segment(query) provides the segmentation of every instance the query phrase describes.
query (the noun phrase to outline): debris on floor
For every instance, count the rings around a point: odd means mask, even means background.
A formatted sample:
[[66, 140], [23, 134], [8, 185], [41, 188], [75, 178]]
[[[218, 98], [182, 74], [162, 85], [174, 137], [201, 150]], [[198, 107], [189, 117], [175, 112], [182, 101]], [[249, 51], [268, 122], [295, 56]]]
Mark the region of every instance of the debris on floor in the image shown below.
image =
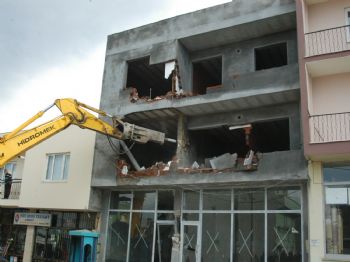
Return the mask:
[[126, 160], [117, 160], [117, 175], [120, 177], [151, 177], [176, 174], [181, 174], [185, 175], [187, 174], [210, 173], [230, 172], [247, 171], [255, 171], [258, 167], [258, 163], [261, 158], [261, 153], [254, 153], [251, 149], [245, 158], [239, 158], [236, 153], [232, 154], [228, 153], [212, 158], [206, 159], [206, 163], [199, 163], [195, 160], [191, 166], [192, 167], [178, 167], [178, 159], [175, 157], [170, 161], [168, 163], [158, 162], [148, 168], [142, 168], [138, 171], [130, 171], [130, 167]]
[[131, 87], [130, 90], [129, 101], [132, 103], [143, 103], [145, 102], [150, 103], [155, 102], [160, 100], [169, 99], [167, 100], [186, 98], [184, 97], [189, 97], [193, 96], [193, 94], [189, 92], [187, 93], [182, 90], [184, 89], [180, 89], [177, 91], [170, 91], [165, 94], [166, 95], [161, 96], [157, 96], [153, 98], [149, 97], [150, 96], [139, 97], [139, 95], [137, 90], [135, 87]]

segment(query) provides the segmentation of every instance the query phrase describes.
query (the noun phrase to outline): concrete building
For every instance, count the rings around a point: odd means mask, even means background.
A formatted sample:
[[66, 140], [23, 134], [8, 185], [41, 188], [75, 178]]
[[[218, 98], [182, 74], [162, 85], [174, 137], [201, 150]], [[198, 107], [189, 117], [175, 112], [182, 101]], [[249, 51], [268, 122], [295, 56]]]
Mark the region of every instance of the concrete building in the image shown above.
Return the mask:
[[[7, 259], [11, 256], [16, 257], [18, 261], [67, 261], [69, 236], [67, 231], [75, 229], [98, 229], [99, 208], [100, 204], [90, 188], [95, 138], [95, 132], [81, 129], [75, 126], [71, 126], [65, 130], [27, 151], [24, 156], [13, 161], [5, 166], [12, 175], [13, 179], [10, 195], [8, 199], [3, 199], [3, 183], [1, 183], [0, 216], [0, 246], [2, 250], [12, 238], [11, 244], [7, 254]], [[34, 212], [37, 218], [31, 217]], [[0, 173], [3, 174], [3, 168]]]
[[350, 0], [331, 1], [322, 0], [302, 0], [297, 2], [300, 75], [301, 91], [301, 108], [304, 138], [304, 146], [305, 154], [309, 162], [309, 179], [308, 188], [309, 210], [309, 237], [308, 241], [310, 257], [310, 261], [350, 261], [350, 205], [348, 189], [350, 184], [350, 106], [348, 100], [350, 93], [349, 83], [350, 77]]
[[[307, 163], [303, 155], [300, 122], [299, 100], [300, 95], [296, 24], [296, 8], [294, 0], [268, 0], [260, 1], [247, 0], [231, 2], [168, 19], [112, 35], [108, 37], [100, 108], [112, 114], [123, 116], [129, 122], [165, 132], [169, 138], [177, 139], [177, 144], [163, 144], [129, 145], [137, 163], [129, 160], [121, 149], [119, 156], [111, 149], [110, 142], [104, 136], [96, 135], [92, 183], [94, 190], [102, 192], [101, 239], [100, 261], [296, 261], [308, 261], [307, 250], [303, 244], [308, 237], [307, 218]], [[119, 145], [115, 143], [114, 148], [118, 152]]]

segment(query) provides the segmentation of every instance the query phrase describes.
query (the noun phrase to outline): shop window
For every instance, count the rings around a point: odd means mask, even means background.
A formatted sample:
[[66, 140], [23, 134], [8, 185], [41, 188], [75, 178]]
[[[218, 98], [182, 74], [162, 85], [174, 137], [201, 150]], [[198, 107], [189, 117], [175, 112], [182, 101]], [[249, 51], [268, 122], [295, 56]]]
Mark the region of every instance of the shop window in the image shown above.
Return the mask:
[[350, 165], [330, 165], [323, 168], [323, 173], [325, 188], [325, 199], [326, 243], [326, 250], [328, 254], [350, 255], [350, 199], [349, 201], [350, 193]]
[[[14, 212], [20, 211], [22, 210], [6, 209], [0, 208], [0, 257], [3, 256], [7, 259], [3, 261], [9, 261], [10, 257], [16, 257], [18, 261], [22, 261], [25, 243], [26, 231], [27, 226], [17, 225], [13, 225]], [[6, 247], [7, 249], [6, 255], [4, 254]]]
[[289, 187], [285, 188], [274, 188], [268, 189], [267, 193], [267, 197], [268, 207], [271, 210], [299, 210], [301, 207], [301, 195], [300, 188], [298, 187]]
[[[202, 231], [202, 238], [201, 245], [202, 243], [201, 261], [205, 262], [220, 261], [230, 261], [231, 230], [229, 230], [231, 227], [231, 214], [207, 213], [203, 214]], [[244, 260], [237, 260], [240, 261], [246, 261]]]
[[200, 196], [200, 195], [199, 191], [184, 191], [183, 196], [183, 209], [186, 210], [199, 210]]
[[106, 261], [127, 261], [127, 251], [128, 245], [129, 229], [129, 225], [130, 213], [116, 212], [110, 212], [109, 217], [108, 235], [107, 252]]
[[46, 180], [49, 181], [66, 181], [68, 178], [68, 172], [69, 168], [70, 156], [69, 154], [49, 154], [47, 157], [47, 161]]
[[164, 224], [158, 224], [157, 227], [155, 247], [155, 257], [154, 261], [159, 262], [171, 262], [171, 253], [173, 244], [172, 243], [172, 237], [174, 234], [174, 225]]
[[129, 88], [136, 88], [139, 97], [142, 98], [146, 97], [152, 99], [158, 96], [163, 96], [167, 94], [167, 92], [172, 91], [172, 76], [165, 76], [165, 63], [150, 65], [149, 62], [149, 57], [142, 58], [128, 62], [127, 80], [126, 87]]
[[[134, 261], [171, 262], [172, 239], [177, 225], [181, 236], [181, 253], [182, 261], [245, 261], [249, 262], [264, 261], [279, 261], [298, 262], [302, 261], [301, 245], [303, 241], [302, 237], [301, 216], [301, 188], [297, 186], [283, 186], [285, 187], [222, 189], [199, 189], [183, 190], [182, 195], [176, 194], [180, 199], [174, 199], [173, 190], [157, 190], [154, 198], [150, 191], [120, 192], [144, 198], [155, 199], [159, 199], [154, 212], [147, 210], [110, 210], [109, 214], [106, 261], [124, 261], [129, 262]], [[163, 217], [171, 214], [174, 219], [174, 211], [160, 210], [159, 208], [167, 209], [174, 206], [164, 207], [167, 200], [175, 202], [180, 200], [182, 208], [180, 223]], [[117, 192], [110, 197], [116, 199]], [[278, 199], [283, 195], [282, 200]]]
[[[244, 261], [251, 262], [260, 261], [264, 261], [264, 238], [265, 218], [264, 214], [236, 214], [234, 218], [235, 222], [234, 238], [237, 243], [235, 246], [234, 255], [234, 261]], [[274, 259], [270, 261], [275, 261]]]
[[161, 190], [159, 191], [158, 192], [158, 210], [174, 210], [174, 197], [175, 193], [174, 190]]
[[238, 189], [236, 190], [235, 191], [235, 202], [234, 204], [235, 210], [264, 210], [265, 208], [265, 193], [264, 189]]
[[111, 195], [110, 205], [110, 209], [119, 209], [130, 210], [131, 206], [132, 197], [132, 193], [130, 192], [112, 192]]
[[262, 47], [258, 48], [255, 48], [255, 68], [256, 70], [260, 70], [283, 66], [288, 64], [287, 63], [287, 43], [277, 43], [279, 44], [275, 44]]
[[294, 213], [279, 213], [275, 214], [268, 214], [267, 228], [268, 252], [268, 261], [288, 261], [297, 262], [302, 261], [302, 250], [301, 245], [302, 241], [301, 236], [301, 215]]
[[131, 262], [146, 261], [144, 262], [153, 261], [171, 262], [172, 235], [175, 230], [174, 201], [175, 195], [174, 190], [144, 191], [136, 191], [112, 192], [110, 208], [114, 208], [109, 212], [108, 233], [106, 255], [105, 261], [126, 261]]
[[199, 61], [193, 63], [193, 94], [197, 95], [201, 95], [221, 87], [222, 83], [222, 57], [215, 57], [217, 58], [212, 58]]
[[36, 227], [34, 243], [34, 249], [32, 261], [34, 262], [39, 261], [52, 261], [61, 262], [68, 261], [69, 247], [70, 238], [69, 233], [70, 230], [78, 229], [82, 229], [91, 230], [95, 229], [95, 225], [96, 213], [87, 213], [65, 212], [51, 212], [52, 216], [52, 222], [51, 227]]
[[155, 210], [155, 206], [156, 192], [154, 191], [136, 191], [134, 192], [133, 203], [133, 210]]
[[206, 210], [230, 210], [231, 208], [231, 190], [204, 190], [203, 193], [203, 209]]
[[134, 212], [132, 215], [131, 227], [130, 238], [129, 261], [132, 262], [140, 262], [138, 261], [150, 262], [152, 261], [153, 243], [153, 239], [154, 233], [153, 235], [154, 221], [154, 213]]

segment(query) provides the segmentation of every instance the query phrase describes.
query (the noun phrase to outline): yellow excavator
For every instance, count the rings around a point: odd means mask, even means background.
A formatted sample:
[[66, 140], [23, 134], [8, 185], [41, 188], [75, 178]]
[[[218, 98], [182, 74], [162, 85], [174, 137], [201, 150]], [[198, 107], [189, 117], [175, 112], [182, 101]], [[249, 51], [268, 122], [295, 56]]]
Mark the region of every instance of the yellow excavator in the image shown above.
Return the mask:
[[[166, 141], [172, 142], [176, 142], [175, 140], [166, 138], [164, 133], [145, 128], [139, 126], [124, 122], [119, 118], [112, 116], [103, 111], [87, 105], [69, 97], [64, 99], [58, 99], [51, 105], [47, 108], [39, 112], [16, 129], [0, 138], [0, 168], [13, 159], [31, 148], [63, 130], [72, 124], [76, 125], [82, 128], [90, 129], [102, 134], [121, 140], [132, 140], [139, 143], [146, 143], [150, 141], [162, 144]], [[23, 130], [28, 126], [43, 115], [47, 111], [55, 105], [63, 114], [54, 119], [29, 130]], [[90, 111], [94, 112], [103, 117], [109, 117], [112, 121], [112, 125], [89, 112]], [[121, 144], [126, 150], [125, 143]], [[132, 154], [127, 155], [132, 158]]]

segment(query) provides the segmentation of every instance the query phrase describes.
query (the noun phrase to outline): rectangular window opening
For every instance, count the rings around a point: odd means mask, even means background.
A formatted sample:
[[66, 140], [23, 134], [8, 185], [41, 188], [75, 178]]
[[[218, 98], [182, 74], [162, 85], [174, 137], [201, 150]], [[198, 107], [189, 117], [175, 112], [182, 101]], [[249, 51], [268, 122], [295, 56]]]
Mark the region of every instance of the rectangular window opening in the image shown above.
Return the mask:
[[201, 95], [213, 91], [222, 86], [222, 57], [215, 57], [217, 58], [212, 58], [195, 62], [193, 64], [193, 95]]
[[47, 155], [47, 162], [46, 177], [46, 181], [66, 181], [68, 178], [68, 174], [70, 158], [70, 155], [66, 153], [62, 154], [51, 154]]
[[287, 65], [288, 61], [287, 56], [287, 43], [277, 43], [279, 44], [275, 44], [262, 47], [258, 48], [255, 48], [255, 68], [257, 71], [260, 70], [283, 66]]
[[204, 163], [206, 158], [210, 158], [228, 153], [232, 154], [237, 153], [238, 157], [244, 158], [250, 149], [256, 152], [267, 153], [277, 151], [285, 151], [290, 150], [289, 133], [289, 123], [288, 119], [279, 120], [253, 123], [250, 135], [249, 136], [249, 148], [247, 144], [245, 129], [241, 128], [230, 130], [228, 126], [223, 126], [211, 129], [195, 130], [189, 131], [191, 144], [196, 155], [195, 158], [198, 163]]
[[139, 98], [148, 98], [153, 99], [158, 96], [162, 96], [166, 95], [170, 91], [172, 91], [172, 79], [171, 75], [165, 77], [165, 64], [163, 63], [150, 65], [149, 63], [150, 57], [143, 58], [131, 61], [128, 62], [127, 80], [126, 87], [129, 88], [136, 88]]
[[[141, 167], [149, 168], [153, 166], [157, 163], [163, 163], [165, 164], [172, 160], [176, 153], [176, 143], [166, 143], [162, 144], [152, 143], [147, 143], [145, 144], [134, 144], [131, 149], [132, 153], [140, 166]], [[123, 160], [127, 162], [129, 171], [135, 171], [135, 169], [127, 156], [123, 157]], [[175, 136], [169, 136], [172, 137], [177, 137]]]
[[329, 164], [323, 168], [323, 177], [325, 185], [325, 217], [326, 225], [325, 223], [326, 231], [326, 250], [327, 254], [344, 255], [350, 255], [350, 168], [349, 164], [341, 164], [333, 165]]

